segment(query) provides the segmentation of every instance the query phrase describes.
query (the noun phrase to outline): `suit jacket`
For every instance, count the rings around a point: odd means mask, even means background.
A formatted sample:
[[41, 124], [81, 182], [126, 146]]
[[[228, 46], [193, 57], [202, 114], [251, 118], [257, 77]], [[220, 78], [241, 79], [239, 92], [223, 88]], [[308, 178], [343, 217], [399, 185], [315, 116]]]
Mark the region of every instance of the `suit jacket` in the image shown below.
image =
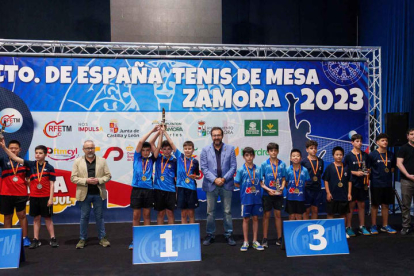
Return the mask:
[[[212, 144], [203, 148], [200, 157], [200, 166], [202, 171], [204, 175], [202, 187], [204, 191], [209, 192], [213, 191], [216, 187], [214, 181], [217, 177], [217, 163], [215, 151], [214, 147], [212, 142]], [[225, 190], [234, 190], [234, 175], [237, 169], [237, 165], [235, 151], [234, 147], [223, 143], [222, 145], [221, 160], [222, 177], [226, 179], [224, 186]]]
[[[88, 177], [87, 164], [86, 165], [85, 155], [76, 159], [73, 166], [71, 177], [71, 182], [77, 185], [76, 194], [76, 201], [84, 201], [87, 195], [88, 191], [88, 185], [86, 181]], [[106, 161], [107, 160], [101, 157], [97, 156], [96, 157], [95, 177], [98, 178], [99, 182], [97, 185], [99, 189], [101, 198], [104, 200], [107, 198], [107, 191], [105, 185], [111, 178], [111, 174]]]

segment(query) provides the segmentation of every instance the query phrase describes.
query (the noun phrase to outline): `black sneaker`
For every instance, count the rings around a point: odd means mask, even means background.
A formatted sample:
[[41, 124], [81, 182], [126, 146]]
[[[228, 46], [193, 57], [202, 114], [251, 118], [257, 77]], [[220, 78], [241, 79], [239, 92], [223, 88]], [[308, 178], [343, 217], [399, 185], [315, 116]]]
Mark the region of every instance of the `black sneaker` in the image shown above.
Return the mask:
[[51, 237], [50, 243], [49, 243], [51, 247], [55, 248], [59, 247], [59, 243], [58, 245], [56, 238], [54, 236], [52, 239]]
[[212, 242], [213, 244], [215, 240], [213, 236], [211, 235], [207, 235], [204, 240], [203, 243], [204, 246], [207, 246], [211, 244]]
[[401, 235], [406, 235], [410, 233], [411, 232], [410, 228], [402, 228], [401, 233]]
[[278, 246], [281, 246], [282, 244], [282, 238], [278, 238], [276, 242], [277, 247]]
[[226, 240], [228, 244], [228, 245], [233, 246], [237, 245], [236, 244], [236, 243], [233, 237], [231, 235], [227, 237], [226, 236]]
[[268, 248], [268, 242], [267, 238], [263, 238], [262, 242], [262, 246], [265, 248]]
[[34, 249], [41, 246], [41, 242], [39, 240], [35, 239], [33, 239], [29, 247], [29, 249]]

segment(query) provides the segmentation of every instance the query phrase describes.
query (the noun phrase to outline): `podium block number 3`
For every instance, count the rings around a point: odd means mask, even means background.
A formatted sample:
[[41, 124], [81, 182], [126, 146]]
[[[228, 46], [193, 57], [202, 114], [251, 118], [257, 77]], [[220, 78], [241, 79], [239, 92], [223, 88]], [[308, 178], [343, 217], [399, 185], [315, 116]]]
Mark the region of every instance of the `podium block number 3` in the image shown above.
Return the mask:
[[178, 252], [177, 251], [173, 251], [172, 240], [172, 230], [166, 230], [166, 232], [162, 234], [160, 234], [160, 239], [165, 239], [165, 252], [160, 252], [160, 257], [176, 257], [178, 256]]
[[315, 225], [309, 225], [308, 228], [308, 232], [309, 232], [313, 230], [317, 230], [317, 233], [313, 235], [313, 239], [315, 240], [319, 240], [321, 244], [317, 245], [311, 244], [309, 242], [309, 246], [311, 250], [318, 251], [324, 250], [327, 246], [327, 241], [323, 236], [325, 232], [325, 228], [321, 225], [313, 224]]

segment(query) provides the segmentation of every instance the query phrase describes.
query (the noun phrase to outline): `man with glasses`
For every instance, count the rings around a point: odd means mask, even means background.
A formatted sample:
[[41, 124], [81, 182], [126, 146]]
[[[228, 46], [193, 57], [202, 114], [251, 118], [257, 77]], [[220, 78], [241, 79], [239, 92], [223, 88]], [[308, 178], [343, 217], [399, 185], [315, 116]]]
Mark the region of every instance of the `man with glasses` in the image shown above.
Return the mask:
[[86, 246], [87, 234], [91, 205], [93, 205], [93, 207], [98, 233], [99, 244], [105, 247], [111, 246], [108, 240], [107, 241], [104, 223], [103, 212], [104, 201], [107, 197], [107, 193], [105, 185], [112, 177], [107, 164], [106, 159], [95, 155], [95, 145], [93, 141], [88, 140], [84, 142], [83, 149], [85, 155], [76, 159], [73, 166], [71, 178], [71, 181], [77, 185], [76, 196], [76, 200], [80, 202], [81, 213], [80, 230], [80, 240], [76, 246], [77, 249], [81, 249]]
[[231, 203], [234, 186], [234, 175], [237, 169], [236, 157], [234, 147], [223, 143], [223, 130], [219, 127], [213, 127], [211, 130], [211, 135], [213, 143], [203, 148], [201, 153], [200, 160], [201, 169], [204, 175], [203, 184], [203, 189], [206, 193], [207, 197], [207, 235], [202, 245], [209, 245], [214, 242], [215, 236], [215, 215], [218, 196], [220, 196], [223, 205], [224, 221], [223, 219], [225, 233], [224, 234], [228, 244], [232, 246], [237, 245], [232, 236], [233, 229], [231, 211]]

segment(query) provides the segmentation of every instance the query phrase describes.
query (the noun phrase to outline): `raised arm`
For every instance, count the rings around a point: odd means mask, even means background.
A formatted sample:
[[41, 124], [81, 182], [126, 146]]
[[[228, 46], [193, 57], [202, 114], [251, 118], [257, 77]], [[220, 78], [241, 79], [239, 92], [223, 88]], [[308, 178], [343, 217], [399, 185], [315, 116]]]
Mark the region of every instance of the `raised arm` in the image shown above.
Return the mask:
[[164, 134], [167, 140], [171, 146], [175, 154], [177, 148], [176, 147], [174, 143], [173, 142], [173, 141], [166, 130], [165, 129]]
[[142, 148], [142, 147], [144, 143], [149, 137], [151, 134], [159, 130], [159, 125], [156, 125], [153, 129], [143, 136], [139, 141], [136, 148], [136, 152], [139, 153], [141, 152]]
[[5, 144], [5, 140], [1, 138], [0, 145], [8, 156], [13, 160], [23, 165], [24, 163], [24, 159], [23, 159], [19, 157], [13, 153], [7, 148]]
[[[157, 134], [152, 137], [150, 141], [151, 146], [151, 150], [155, 158], [157, 158], [159, 154], [160, 151], [163, 138], [163, 133], [162, 128], [164, 127], [161, 127], [157, 133]], [[158, 137], [158, 143], [156, 147], [155, 145], [155, 141]]]

